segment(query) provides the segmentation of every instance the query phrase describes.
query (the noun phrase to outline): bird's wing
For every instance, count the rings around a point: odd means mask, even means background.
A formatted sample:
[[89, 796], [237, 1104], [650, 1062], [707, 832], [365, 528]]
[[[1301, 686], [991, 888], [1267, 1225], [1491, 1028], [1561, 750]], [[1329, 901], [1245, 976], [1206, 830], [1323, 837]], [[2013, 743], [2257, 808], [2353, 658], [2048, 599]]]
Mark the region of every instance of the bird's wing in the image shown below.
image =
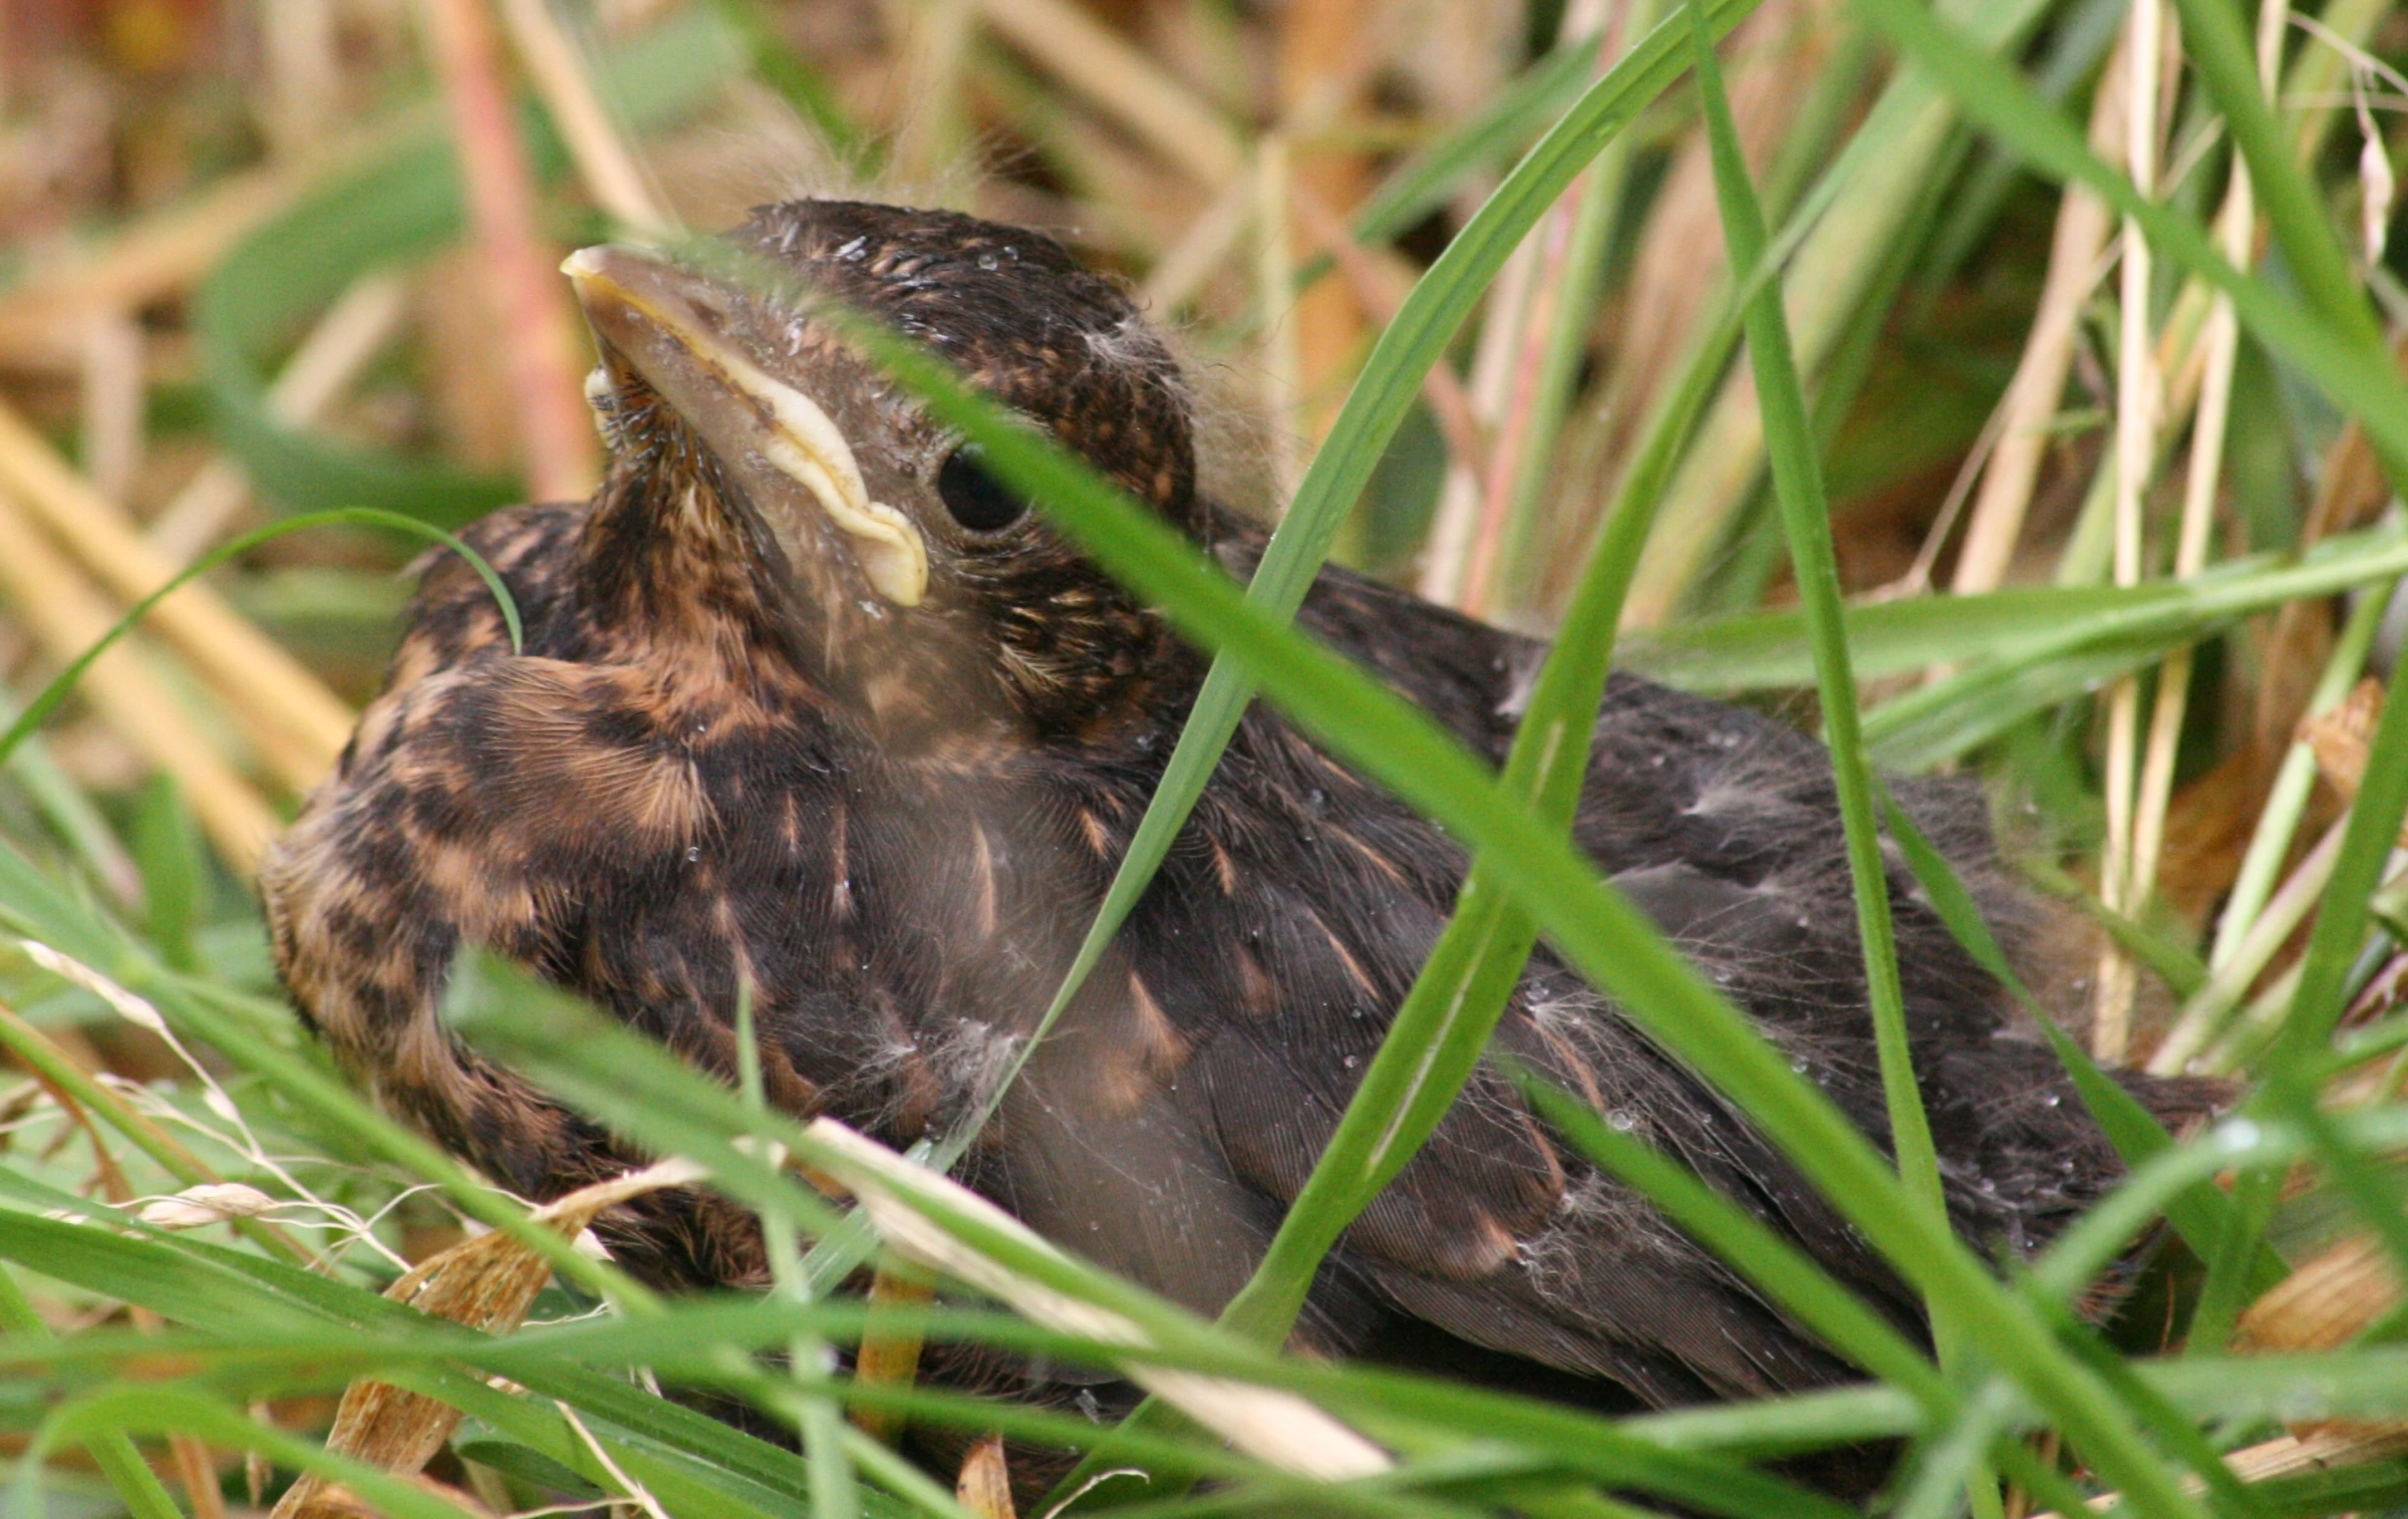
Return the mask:
[[[1327, 759], [1274, 717], [1251, 718], [1190, 831], [1203, 842], [1173, 864], [1127, 941], [1187, 1045], [1182, 1099], [1208, 1114], [1233, 1170], [1282, 1205], [1296, 1197], [1442, 924], [1465, 861], [1442, 834]], [[1613, 1377], [1655, 1401], [1812, 1385], [1844, 1374], [1835, 1359], [1632, 1193], [1579, 1161], [1491, 1072], [1478, 1072], [1424, 1149], [1345, 1237], [1345, 1263], [1383, 1303], [1481, 1347], [1583, 1374]], [[1827, 752], [1801, 733], [1748, 713], [1618, 676], [1602, 715], [1576, 835], [1607, 873], [1861, 1125], [1879, 1136], [1886, 1125]], [[1911, 1018], [1960, 1222], [1972, 1236], [2028, 1241], [2024, 1223], [2095, 1189], [2114, 1164], [2070, 1109], [2045, 1052], [2004, 1039], [2000, 1000], [1893, 867]], [[1748, 1123], [1541, 951], [1507, 1011], [1495, 1042], [1687, 1164], [1905, 1324], [1914, 1304], [1869, 1248]], [[1536, 649], [1350, 577], [1329, 577], [1307, 608], [1306, 623], [1421, 703], [1467, 743], [1499, 753]], [[1977, 799], [1909, 785], [1902, 798], [1987, 895], [1987, 830]], [[2040, 1175], [2032, 1157], [2072, 1158], [2078, 1175]], [[2024, 1161], [2007, 1163], [1997, 1136], [2012, 1130]]]
[[[1266, 718], [1252, 721], [1189, 834], [1122, 939], [1131, 967], [1178, 1035], [1181, 1055], [1160, 1098], [1171, 1124], [1204, 1124], [1219, 1163], [1277, 1210], [1297, 1197], [1443, 922], [1462, 858], [1438, 833]], [[1338, 1273], [1382, 1310], [1424, 1321], [1464, 1343], [1582, 1375], [1611, 1378], [1657, 1402], [1826, 1382], [1841, 1368], [1750, 1289], [1623, 1188], [1572, 1156], [1493, 1071], [1482, 1069], [1418, 1155], [1346, 1234]], [[1499, 1036], [1500, 1045], [1612, 1112], [1636, 1115], [1652, 1137], [1715, 1176], [1739, 1183], [1754, 1170], [1787, 1176], [1748, 1128], [1618, 1019], [1597, 996], [1547, 963], [1524, 982]], [[1749, 1195], [1770, 1216], [1814, 1211], [1802, 1184], [1789, 1196]], [[1333, 1323], [1348, 1323], [1339, 1285], [1321, 1295]]]

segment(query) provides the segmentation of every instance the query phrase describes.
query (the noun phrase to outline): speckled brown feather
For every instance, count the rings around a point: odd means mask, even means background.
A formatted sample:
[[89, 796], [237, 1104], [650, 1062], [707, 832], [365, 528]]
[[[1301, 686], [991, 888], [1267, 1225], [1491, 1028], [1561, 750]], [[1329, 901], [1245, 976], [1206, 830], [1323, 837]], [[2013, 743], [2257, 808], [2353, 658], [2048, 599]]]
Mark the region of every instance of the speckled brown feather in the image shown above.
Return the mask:
[[[462, 944], [484, 942], [726, 1077], [739, 978], [751, 978], [771, 1095], [796, 1112], [828, 1111], [900, 1145], [968, 1113], [1047, 1001], [1136, 825], [1203, 663], [1032, 516], [989, 534], [949, 522], [933, 481], [951, 441], [799, 313], [732, 291], [727, 330], [845, 421], [873, 492], [911, 513], [932, 546], [928, 598], [908, 610], [876, 606], [839, 555], [790, 573], [765, 549], [764, 504], [631, 369], [606, 356], [615, 468], [593, 503], [498, 512], [467, 535], [506, 578], [527, 626], [515, 655], [479, 581], [452, 555], [432, 560], [388, 689], [265, 872], [278, 963], [297, 1002], [348, 1066], [452, 1149], [522, 1193], [548, 1198], [626, 1162], [608, 1134], [456, 1047], [436, 1018], [445, 975]], [[1256, 708], [1157, 881], [966, 1164], [966, 1178], [1055, 1240], [1203, 1311], [1243, 1281], [1314, 1160], [1446, 916], [1466, 861], [1444, 834]], [[1435, 1363], [1572, 1396], [1661, 1403], [1800, 1388], [1842, 1378], [1845, 1367], [1631, 1192], [1583, 1164], [1483, 1070], [1419, 1157], [1347, 1235], [1298, 1334], [1322, 1349]], [[1576, 829], [1580, 843], [1863, 1127], [1886, 1127], [1826, 755], [1811, 740], [1759, 717], [1619, 676], [1611, 686]], [[928, 342], [1247, 573], [1260, 538], [1196, 496], [1184, 391], [1125, 296], [1039, 235], [938, 212], [805, 201], [760, 212], [738, 242]], [[1985, 1248], [2034, 1249], [2115, 1176], [2115, 1161], [2049, 1058], [1894, 869], [1912, 1035], [1957, 1225]], [[1652, 1046], [1542, 948], [1496, 1039], [1702, 1174], [1910, 1325], [1913, 1299], [1745, 1119]], [[1475, 751], [1501, 759], [1540, 648], [1334, 569], [1307, 600], [1302, 624], [1416, 699]], [[692, 1192], [620, 1219], [609, 1238], [633, 1270], [669, 1285], [758, 1281], [759, 1247], [742, 1213]], [[1902, 800], [1973, 881], [2004, 938], [2025, 944], [2034, 912], [1998, 876], [1977, 797], [1955, 785], [1902, 784]], [[2207, 1093], [2134, 1079], [2135, 1090], [2170, 1115], [2199, 1109]]]

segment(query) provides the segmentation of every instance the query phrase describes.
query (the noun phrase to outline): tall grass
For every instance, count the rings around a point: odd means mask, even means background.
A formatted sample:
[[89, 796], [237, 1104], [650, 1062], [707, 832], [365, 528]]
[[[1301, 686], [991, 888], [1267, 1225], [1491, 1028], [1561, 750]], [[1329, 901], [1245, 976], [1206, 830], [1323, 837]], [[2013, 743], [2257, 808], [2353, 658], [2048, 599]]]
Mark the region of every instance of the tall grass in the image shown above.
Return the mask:
[[[334, 155], [270, 148], [256, 193], [203, 202], [164, 286], [136, 282], [169, 213], [131, 203], [99, 250], [0, 287], [0, 357], [57, 366], [56, 310], [96, 323], [179, 294], [198, 379], [180, 392], [93, 340], [72, 360], [86, 396], [151, 392], [136, 442], [225, 453], [266, 528], [108, 469], [129, 439], [87, 404], [78, 475], [38, 430], [0, 428], [0, 524], [33, 548], [0, 558], [0, 611], [27, 643], [0, 748], [0, 1038], [26, 1076], [0, 1094], [0, 1388], [10, 1513], [214, 1512], [306, 1471], [397, 1515], [608, 1501], [659, 1514], [965, 1514], [964, 1500], [867, 1432], [910, 1422], [1058, 1443], [1149, 1480], [1066, 1484], [1062, 1500], [1160, 1513], [1618, 1514], [1655, 1499], [1734, 1517], [1847, 1512], [1786, 1474], [1784, 1457], [1886, 1439], [1899, 1454], [1878, 1508], [1916, 1516], [2069, 1510], [2101, 1492], [2148, 1516], [2314, 1514], [2408, 1507], [2408, 1373], [2390, 1294], [2327, 1302], [2318, 1328], [2253, 1304], [2343, 1234], [2369, 1236], [2408, 1280], [2397, 845], [2408, 800], [2408, 703], [2293, 748], [2291, 722], [2336, 707], [2367, 664], [2408, 537], [2381, 506], [2408, 466], [2408, 401], [2385, 329], [2400, 283], [2360, 229], [2375, 146], [2324, 147], [2397, 102], [2363, 53], [2398, 40], [2380, 0], [2337, 0], [2258, 59], [2236, 9], [2178, 0], [2179, 38], [2136, 27], [2122, 45], [2171, 86], [2170, 185], [2147, 196], [2084, 136], [2114, 7], [1857, 0], [1840, 16], [1766, 0], [1539, 8], [1491, 91], [1396, 123], [1304, 23], [1170, 0], [1131, 9], [1177, 38], [1149, 49], [1051, 0], [899, 6], [927, 29], [874, 55], [795, 40], [794, 13], [728, 0], [597, 41], [574, 79], [533, 69], [524, 148], [560, 233], [713, 205], [576, 177], [768, 129], [782, 100], [857, 171], [965, 135], [878, 106], [879, 71], [982, 110], [1036, 160], [992, 198], [1079, 220], [1179, 315], [1210, 370], [1258, 374], [1311, 456], [1252, 583], [1240, 587], [1082, 465], [1017, 428], [920, 350], [866, 327], [856, 337], [1091, 553], [1216, 657], [1162, 783], [1053, 1010], [1064, 1008], [1158, 865], [1250, 701], [1265, 700], [1467, 845], [1474, 861], [1449, 923], [1255, 1277], [1214, 1323], [1093, 1268], [943, 1180], [966, 1132], [901, 1158], [719, 1085], [498, 965], [463, 964], [451, 1013], [462, 1035], [768, 1220], [777, 1290], [747, 1301], [658, 1298], [379, 1112], [332, 1069], [271, 985], [241, 829], [331, 758], [295, 711], [326, 699], [226, 659], [206, 616], [145, 618], [151, 601], [245, 611], [358, 693], [368, 667], [328, 656], [392, 615], [368, 587], [402, 555], [358, 530], [402, 513], [429, 535], [512, 494], [503, 459], [375, 426], [404, 397], [424, 423], [473, 362], [388, 330], [313, 424], [270, 369], [347, 289], [472, 236], [446, 130], [407, 100], [362, 113]], [[1920, 1345], [1694, 1175], [1527, 1074], [1508, 1071], [1568, 1143], [1640, 1191], [1866, 1374], [1859, 1388], [1622, 1418], [1281, 1350], [1321, 1261], [1454, 1100], [1540, 937], [1657, 1044], [1736, 1102], [1929, 1306], [1934, 1347]], [[1885, 830], [1975, 958], [2006, 971], [1966, 895], [1884, 793], [1883, 771], [1952, 766], [2030, 806], [2032, 868], [2104, 922], [2114, 1025], [2241, 1077], [2230, 1118], [2199, 1135], [2165, 1135], [2061, 1030], [2050, 1035], [2131, 1173], [2038, 1257], [2000, 1267], [1948, 1229], [1908, 1052], [1882, 865]], [[1568, 838], [1597, 708], [1616, 657], [1666, 681], [1757, 700], [1812, 688], [1844, 814], [1896, 1154], [1877, 1149], [1620, 895]], [[1467, 600], [1559, 633], [1501, 772], [1290, 622], [1332, 549], [1412, 542], [1445, 500]], [[1951, 473], [1973, 480], [2004, 375], [2028, 344], [2072, 341], [2104, 409], [2145, 337], [2164, 381], [2151, 450], [2105, 449], [2081, 394], [2061, 398], [2008, 589], [1934, 596]], [[1155, 1400], [1119, 1426], [831, 1369], [830, 1344], [968, 1340], [1124, 1372]], [[553, 1269], [525, 1327], [470, 1330], [380, 1295], [473, 1221]], [[326, 1441], [326, 1395], [368, 1377], [459, 1410], [436, 1487], [390, 1476]], [[2056, 267], [2034, 233], [2093, 194], [2165, 273], [2087, 297], [2088, 336], [2028, 330], [2024, 288], [2098, 280], [2101, 249]], [[2106, 584], [2120, 458], [2145, 509], [2218, 469], [2221, 556], [2144, 510], [2139, 573]], [[2078, 1312], [2093, 1279], [2160, 1226], [2174, 1240], [2153, 1320], [2106, 1337]], [[137, 515], [214, 548], [172, 592], [112, 552]], [[1284, 157], [1354, 239], [1332, 256], [1254, 164]], [[1332, 6], [1375, 63], [1434, 98], [1439, 82], [1356, 6]], [[1332, 86], [1253, 110], [1248, 45]], [[2267, 248], [2212, 230], [2208, 182], [2249, 185]], [[771, 1440], [654, 1395], [658, 1378], [751, 1403]], [[866, 1304], [832, 1290], [861, 1264], [959, 1291]], [[2100, 693], [2157, 680], [2169, 718], [2144, 738]], [[1926, 551], [1884, 592], [1897, 500]], [[1968, 380], [1944, 350], [1979, 339], [1964, 307], [2004, 324]], [[1204, 182], [1168, 209], [1130, 161]], [[1704, 216], [1727, 255], [1661, 256]], [[146, 700], [188, 716], [173, 732], [138, 721]], [[842, 1213], [779, 1155], [859, 1202]]]

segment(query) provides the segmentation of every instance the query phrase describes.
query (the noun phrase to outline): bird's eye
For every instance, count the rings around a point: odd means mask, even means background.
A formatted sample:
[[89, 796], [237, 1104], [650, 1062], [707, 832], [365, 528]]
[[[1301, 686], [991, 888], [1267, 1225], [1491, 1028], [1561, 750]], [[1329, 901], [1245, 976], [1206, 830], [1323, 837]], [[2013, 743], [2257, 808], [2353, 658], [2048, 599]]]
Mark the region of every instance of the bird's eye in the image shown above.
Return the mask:
[[982, 452], [971, 444], [956, 449], [944, 461], [937, 480], [938, 491], [949, 511], [961, 526], [975, 532], [994, 532], [1008, 526], [1025, 514], [1029, 503], [1020, 493], [991, 474], [984, 463]]

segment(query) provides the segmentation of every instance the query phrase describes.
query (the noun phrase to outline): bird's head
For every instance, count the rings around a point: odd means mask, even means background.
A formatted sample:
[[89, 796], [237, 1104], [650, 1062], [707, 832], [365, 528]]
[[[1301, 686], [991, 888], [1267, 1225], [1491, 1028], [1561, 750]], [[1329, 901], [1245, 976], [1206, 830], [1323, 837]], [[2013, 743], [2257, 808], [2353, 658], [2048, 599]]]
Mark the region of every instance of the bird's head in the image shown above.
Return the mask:
[[956, 435], [840, 335], [831, 304], [913, 338], [1180, 527], [1200, 529], [1188, 402], [1174, 362], [1125, 294], [1044, 235], [950, 212], [804, 199], [763, 209], [724, 239], [738, 275], [621, 244], [582, 249], [565, 263], [602, 355], [587, 391], [615, 456], [587, 534], [589, 576], [598, 601], [663, 636], [712, 624], [724, 640], [730, 602], [820, 686], [890, 738], [1008, 730], [1074, 733], [1109, 719], [1173, 657], [1161, 626], [1067, 544]]

